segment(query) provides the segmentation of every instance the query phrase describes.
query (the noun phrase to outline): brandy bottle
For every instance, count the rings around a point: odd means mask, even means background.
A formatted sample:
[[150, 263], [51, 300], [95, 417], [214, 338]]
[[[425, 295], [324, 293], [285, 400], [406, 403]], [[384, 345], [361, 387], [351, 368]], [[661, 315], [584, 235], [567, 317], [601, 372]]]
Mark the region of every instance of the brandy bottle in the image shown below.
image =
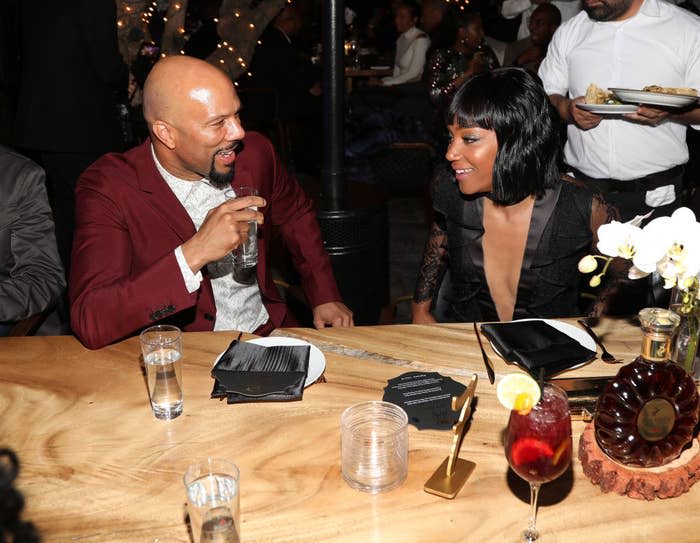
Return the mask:
[[633, 362], [622, 367], [614, 378], [606, 386], [597, 403], [594, 425], [597, 443], [610, 458], [624, 465], [644, 468], [660, 466], [674, 460], [691, 441], [700, 413], [700, 402], [694, 379], [681, 367], [670, 361], [675, 330], [680, 320], [679, 316], [669, 310], [656, 308], [645, 308], [639, 314], [643, 335], [641, 354]]

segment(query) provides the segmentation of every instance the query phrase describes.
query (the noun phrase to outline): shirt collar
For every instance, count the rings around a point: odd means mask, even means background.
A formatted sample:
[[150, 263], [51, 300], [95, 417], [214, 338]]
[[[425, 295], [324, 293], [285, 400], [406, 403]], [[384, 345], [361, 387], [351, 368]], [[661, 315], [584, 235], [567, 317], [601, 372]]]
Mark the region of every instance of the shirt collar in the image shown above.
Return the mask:
[[206, 178], [203, 178], [197, 181], [194, 181], [182, 179], [172, 174], [165, 169], [159, 161], [155, 153], [153, 144], [151, 142], [151, 153], [157, 169], [172, 191], [181, 203], [184, 204], [192, 192], [200, 185], [206, 185], [214, 189]]

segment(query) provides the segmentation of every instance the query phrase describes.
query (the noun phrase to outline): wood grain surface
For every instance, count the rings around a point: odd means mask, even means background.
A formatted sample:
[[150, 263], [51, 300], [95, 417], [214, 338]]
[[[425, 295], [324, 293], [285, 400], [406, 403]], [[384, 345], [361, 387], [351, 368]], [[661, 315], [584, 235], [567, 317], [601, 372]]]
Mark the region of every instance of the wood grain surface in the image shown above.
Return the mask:
[[[73, 337], [0, 338], [0, 445], [15, 448], [23, 465], [16, 484], [28, 501], [23, 517], [37, 524], [45, 541], [116, 542], [148, 542], [167, 537], [189, 542], [182, 476], [188, 464], [205, 456], [226, 457], [241, 469], [241, 537], [246, 542], [403, 542], [516, 541], [528, 518], [528, 486], [509, 470], [503, 451], [502, 434], [509, 415], [495, 399], [495, 386], [489, 385], [471, 325], [363, 327], [325, 330], [287, 329], [276, 333], [307, 338], [326, 353], [326, 382], [307, 387], [302, 402], [229, 405], [208, 398], [212, 385], [209, 368], [236, 334], [220, 332], [184, 334], [183, 351], [184, 414], [174, 421], [158, 421], [151, 415], [136, 337], [97, 351], [86, 350]], [[449, 501], [424, 492], [422, 486], [447, 455], [452, 441], [450, 432], [409, 430], [409, 475], [403, 486], [384, 494], [370, 495], [353, 490], [341, 479], [339, 421], [343, 409], [360, 401], [380, 399], [387, 380], [412, 369], [438, 371], [465, 383], [472, 372], [478, 373], [477, 406], [460, 455], [478, 466], [457, 498]], [[696, 487], [678, 498], [645, 502], [603, 493], [586, 479], [576, 458], [570, 471], [558, 481], [542, 486], [538, 524], [544, 542], [635, 541], [695, 541], [700, 492]], [[637, 327], [621, 320], [606, 320], [595, 326], [610, 351], [630, 362], [639, 350], [641, 335]], [[596, 361], [567, 375], [613, 375], [618, 368]], [[496, 366], [497, 377], [515, 371], [485, 346]], [[585, 424], [574, 421], [574, 449]]]

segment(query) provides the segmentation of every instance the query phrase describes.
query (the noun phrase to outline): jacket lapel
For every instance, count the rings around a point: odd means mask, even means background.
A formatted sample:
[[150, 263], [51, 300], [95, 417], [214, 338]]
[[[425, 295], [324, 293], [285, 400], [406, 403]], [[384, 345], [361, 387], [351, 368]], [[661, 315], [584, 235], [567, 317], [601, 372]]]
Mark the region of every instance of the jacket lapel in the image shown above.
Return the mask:
[[139, 188], [144, 194], [145, 200], [158, 214], [162, 219], [178, 236], [183, 242], [195, 235], [195, 228], [191, 219], [159, 172], [152, 157], [150, 140], [146, 140], [139, 149], [134, 161], [138, 175]]

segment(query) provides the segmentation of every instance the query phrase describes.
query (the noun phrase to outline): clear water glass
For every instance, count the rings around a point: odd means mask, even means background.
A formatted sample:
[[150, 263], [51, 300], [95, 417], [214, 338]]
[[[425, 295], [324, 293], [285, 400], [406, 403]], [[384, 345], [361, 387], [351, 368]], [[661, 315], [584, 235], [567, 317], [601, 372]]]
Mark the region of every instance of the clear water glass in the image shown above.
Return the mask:
[[240, 472], [236, 465], [226, 460], [214, 458], [208, 458], [190, 465], [187, 469], [184, 476], [184, 483], [186, 490], [190, 523], [194, 543], [205, 543], [211, 541], [216, 541], [228, 543], [238, 543], [240, 539]]
[[149, 396], [153, 413], [156, 418], [167, 420], [176, 418], [183, 413], [182, 371], [182, 335], [179, 327], [168, 325], [158, 325], [145, 329], [140, 336], [140, 340], [143, 358], [146, 369]]
[[343, 478], [351, 487], [364, 492], [375, 493], [387, 491], [397, 487], [404, 481], [407, 475], [408, 455], [408, 417], [403, 409], [391, 403], [380, 401], [371, 401], [354, 405], [346, 409], [341, 416], [341, 458]]

